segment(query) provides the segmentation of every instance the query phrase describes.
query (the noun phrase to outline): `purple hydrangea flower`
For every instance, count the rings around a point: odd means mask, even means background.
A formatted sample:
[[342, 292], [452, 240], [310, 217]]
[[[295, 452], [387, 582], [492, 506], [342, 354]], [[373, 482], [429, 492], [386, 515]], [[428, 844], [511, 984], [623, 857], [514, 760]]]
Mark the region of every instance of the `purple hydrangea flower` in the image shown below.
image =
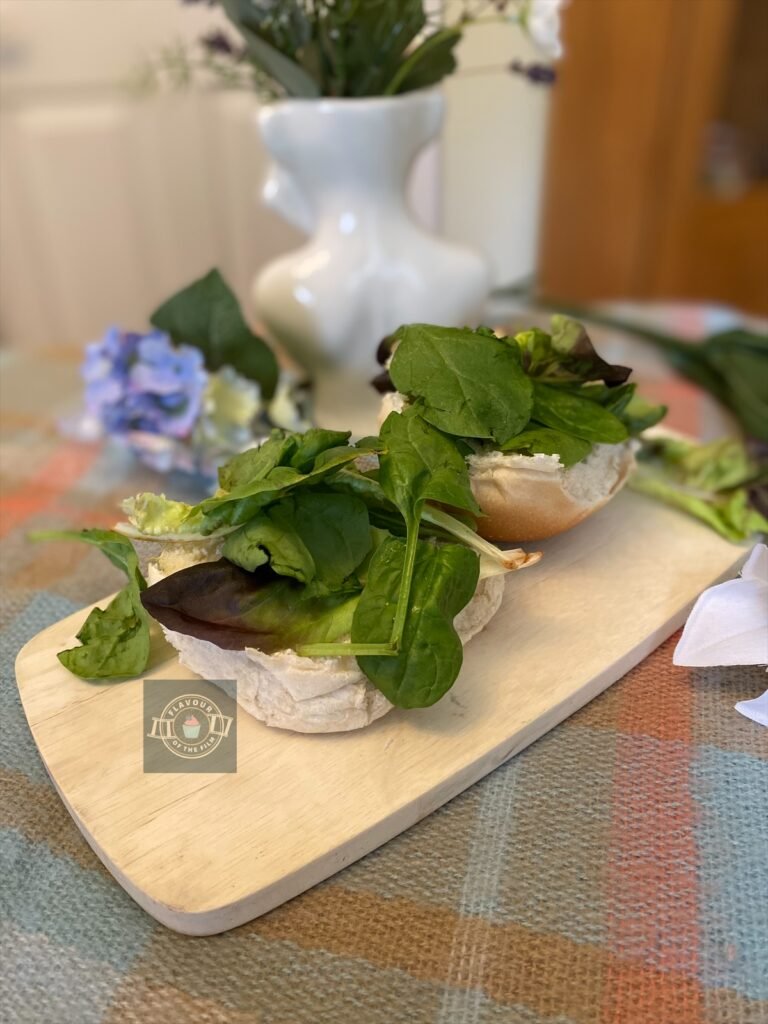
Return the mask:
[[105, 431], [110, 434], [126, 434], [138, 431], [178, 438], [189, 437], [200, 412], [203, 394], [208, 379], [201, 351], [191, 346], [174, 346], [167, 335], [157, 330], [144, 335], [110, 328], [101, 341], [88, 345], [82, 371], [86, 386], [85, 401], [88, 413], [100, 420]]

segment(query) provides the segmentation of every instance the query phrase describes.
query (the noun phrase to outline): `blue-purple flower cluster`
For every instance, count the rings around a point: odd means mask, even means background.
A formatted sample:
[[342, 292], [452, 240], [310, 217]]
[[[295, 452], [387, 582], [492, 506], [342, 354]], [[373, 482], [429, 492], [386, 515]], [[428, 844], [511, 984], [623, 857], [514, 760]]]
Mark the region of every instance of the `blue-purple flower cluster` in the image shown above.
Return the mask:
[[258, 383], [243, 376], [227, 365], [214, 372], [206, 371], [202, 351], [191, 345], [174, 345], [167, 334], [157, 331], [143, 334], [110, 328], [100, 341], [88, 344], [82, 370], [85, 386], [85, 411], [60, 423], [63, 433], [89, 443], [110, 435], [144, 463], [162, 474], [175, 470], [202, 475], [214, 482], [218, 464], [266, 437], [274, 426], [301, 431], [310, 425], [306, 417], [307, 389], [290, 373], [283, 372], [271, 402], [264, 403]]
[[107, 434], [126, 434], [138, 431], [185, 439], [190, 435], [199, 415], [208, 378], [201, 351], [188, 345], [174, 346], [167, 335], [158, 331], [142, 334], [109, 328], [102, 340], [88, 345], [82, 372], [86, 384], [85, 399], [87, 412], [98, 420]]

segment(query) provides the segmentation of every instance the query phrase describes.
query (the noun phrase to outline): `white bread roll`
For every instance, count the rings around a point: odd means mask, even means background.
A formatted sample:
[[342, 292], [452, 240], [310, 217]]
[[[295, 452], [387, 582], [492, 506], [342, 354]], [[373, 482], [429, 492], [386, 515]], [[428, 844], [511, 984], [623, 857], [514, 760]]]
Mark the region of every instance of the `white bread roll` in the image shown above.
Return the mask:
[[[602, 507], [623, 487], [635, 466], [634, 451], [637, 443], [631, 440], [615, 445], [597, 444], [585, 459], [568, 468], [561, 464], [557, 455], [494, 452], [468, 457], [470, 483], [474, 496], [484, 515], [477, 520], [478, 534], [491, 541], [522, 542], [543, 540], [568, 530]], [[403, 395], [392, 391], [381, 398], [380, 425], [392, 411], [401, 412], [407, 403]]]
[[[237, 683], [237, 701], [246, 711], [269, 726], [305, 733], [348, 731], [366, 726], [389, 711], [393, 706], [363, 674], [354, 657], [326, 658], [303, 657], [290, 650], [266, 654], [252, 647], [241, 651], [223, 649], [210, 642], [161, 627], [168, 641], [177, 651], [181, 663], [205, 679], [235, 679]], [[472, 600], [455, 618], [454, 623], [463, 644], [482, 630], [499, 608], [503, 595], [505, 575], [482, 579]], [[147, 577], [150, 584], [187, 566], [220, 557], [216, 545], [205, 548], [184, 544], [168, 545], [158, 559], [149, 563]]]
[[585, 459], [567, 468], [561, 464], [557, 455], [536, 454], [528, 456], [517, 453], [506, 454], [498, 452], [468, 458], [472, 491], [484, 514], [476, 520], [479, 534], [489, 540], [515, 542], [542, 540], [568, 530], [605, 505], [625, 484], [634, 466], [634, 442], [613, 445], [597, 444]]

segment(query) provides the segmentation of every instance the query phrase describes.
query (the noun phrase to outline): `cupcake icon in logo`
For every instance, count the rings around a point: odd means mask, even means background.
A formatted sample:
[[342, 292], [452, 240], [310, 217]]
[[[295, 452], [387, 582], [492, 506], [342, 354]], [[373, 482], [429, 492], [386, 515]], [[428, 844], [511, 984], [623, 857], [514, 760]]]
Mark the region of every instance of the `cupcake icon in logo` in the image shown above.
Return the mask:
[[185, 738], [190, 739], [197, 739], [199, 736], [201, 728], [201, 723], [194, 714], [190, 714], [184, 721], [182, 727]]
[[[230, 735], [230, 730], [235, 723], [235, 717], [223, 713], [220, 705], [205, 695], [194, 693], [184, 693], [165, 704], [159, 715], [152, 714], [152, 724], [147, 736], [160, 741], [169, 752], [184, 760], [192, 760], [206, 757], [219, 747]], [[211, 689], [218, 691], [214, 685], [210, 683]], [[234, 736], [231, 744], [234, 750]]]

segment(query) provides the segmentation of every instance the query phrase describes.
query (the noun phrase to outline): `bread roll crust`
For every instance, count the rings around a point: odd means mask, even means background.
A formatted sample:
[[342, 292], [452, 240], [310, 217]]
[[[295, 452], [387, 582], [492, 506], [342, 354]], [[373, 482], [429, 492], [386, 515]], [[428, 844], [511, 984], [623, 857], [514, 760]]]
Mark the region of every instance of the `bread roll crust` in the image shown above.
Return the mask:
[[[509, 453], [493, 452], [488, 455], [469, 457], [470, 484], [475, 498], [484, 514], [477, 519], [478, 534], [487, 540], [497, 542], [527, 542], [543, 540], [570, 529], [604, 506], [625, 484], [634, 467], [634, 441], [615, 445], [597, 445], [586, 459], [569, 468], [563, 466], [556, 455]], [[408, 405], [407, 399], [397, 391], [382, 396], [379, 414], [379, 427], [391, 412], [402, 412]]]
[[597, 445], [588, 458], [569, 468], [562, 466], [556, 456], [542, 455], [525, 456], [494, 453], [489, 456], [470, 456], [470, 487], [484, 514], [477, 521], [479, 534], [490, 541], [523, 542], [544, 540], [570, 529], [604, 506], [625, 484], [634, 466], [633, 444], [626, 443], [618, 445]]

